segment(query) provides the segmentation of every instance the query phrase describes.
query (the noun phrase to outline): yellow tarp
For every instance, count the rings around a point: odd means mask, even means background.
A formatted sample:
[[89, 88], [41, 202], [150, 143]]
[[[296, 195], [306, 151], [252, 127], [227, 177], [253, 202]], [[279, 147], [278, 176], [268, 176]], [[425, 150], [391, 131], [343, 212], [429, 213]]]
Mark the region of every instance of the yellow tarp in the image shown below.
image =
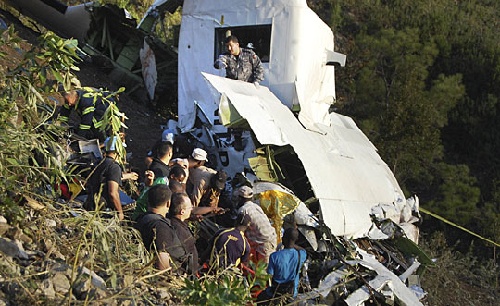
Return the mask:
[[283, 217], [293, 212], [297, 208], [301, 201], [295, 196], [291, 194], [284, 191], [276, 190], [267, 190], [257, 194], [256, 197], [259, 202], [261, 207], [266, 214], [272, 221], [273, 226], [276, 231], [278, 239], [278, 243], [281, 242], [281, 237], [280, 233], [283, 223]]

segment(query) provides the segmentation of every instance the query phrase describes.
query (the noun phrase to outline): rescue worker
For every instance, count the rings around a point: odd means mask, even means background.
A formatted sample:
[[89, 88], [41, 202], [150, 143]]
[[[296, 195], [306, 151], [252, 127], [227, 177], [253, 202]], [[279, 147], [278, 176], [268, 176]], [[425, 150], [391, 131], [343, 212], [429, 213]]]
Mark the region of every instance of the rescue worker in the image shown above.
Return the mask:
[[105, 138], [105, 133], [99, 130], [103, 124], [102, 119], [106, 110], [110, 103], [116, 103], [115, 97], [110, 92], [88, 87], [81, 88], [75, 88], [68, 91], [64, 91], [62, 94], [65, 102], [60, 111], [58, 120], [61, 122], [68, 123], [71, 112], [74, 109], [80, 118], [80, 122], [76, 130], [76, 134], [87, 139], [98, 139], [102, 142]]
[[251, 254], [254, 256], [252, 260], [256, 262], [261, 261], [268, 263], [270, 254], [276, 249], [277, 238], [276, 233], [269, 220], [269, 219], [260, 206], [252, 201], [253, 195], [253, 189], [247, 186], [241, 186], [236, 192], [238, 199], [238, 214], [242, 214], [247, 215], [250, 221], [249, 228], [244, 232], [249, 241], [251, 248]]
[[163, 177], [169, 177], [169, 162], [172, 156], [173, 152], [173, 146], [168, 142], [162, 142], [158, 148], [157, 153], [149, 167], [149, 170], [153, 171], [156, 178]]
[[[198, 270], [198, 253], [195, 244], [195, 239], [186, 222], [189, 218], [193, 209], [191, 202], [187, 194], [181, 193], [172, 193], [169, 202], [166, 194], [171, 192], [166, 185], [156, 185], [150, 189], [148, 205], [149, 209], [148, 212], [139, 218], [136, 227], [140, 232], [145, 246], [150, 250], [157, 250], [159, 258], [157, 266], [160, 269], [165, 269], [171, 266], [175, 272], [179, 273], [196, 274]], [[160, 197], [156, 194], [164, 194]]]
[[[284, 248], [271, 254], [267, 270], [268, 274], [272, 275], [272, 285], [260, 293], [257, 299], [257, 305], [276, 305], [289, 304], [297, 295], [301, 268], [306, 260], [307, 254], [304, 249], [296, 245], [299, 235], [298, 229], [293, 228], [288, 228], [284, 231], [282, 240]], [[285, 301], [275, 298], [284, 296]]]
[[219, 56], [213, 66], [217, 69], [226, 69], [226, 77], [232, 79], [253, 83], [257, 88], [260, 82], [264, 79], [264, 71], [260, 59], [253, 50], [239, 47], [238, 37], [231, 35], [226, 38], [225, 42], [226, 44], [227, 52]]
[[[122, 169], [116, 160], [119, 156], [117, 152], [117, 142], [121, 141], [117, 135], [112, 137], [108, 137], [104, 143], [105, 147], [106, 157], [95, 167], [86, 184], [87, 192], [87, 198], [84, 204], [85, 209], [90, 210], [95, 210], [100, 203], [105, 204], [107, 208], [114, 210], [118, 213], [119, 220], [124, 220], [124, 214], [122, 204], [120, 200], [119, 189], [122, 184], [122, 180], [127, 179], [131, 179], [136, 180], [138, 177], [137, 173], [133, 172], [127, 173], [122, 173]], [[101, 193], [101, 198], [97, 198], [95, 197]]]
[[218, 172], [213, 169], [205, 166], [205, 164], [208, 160], [206, 151], [200, 148], [195, 148], [192, 153], [188, 160], [189, 162], [189, 176], [188, 178], [189, 186], [187, 189], [193, 204], [193, 206], [198, 207], [203, 196], [206, 193], [210, 186], [210, 178]]
[[154, 186], [149, 189], [150, 194], [148, 198], [147, 213], [138, 216], [138, 221], [135, 225], [135, 228], [139, 230], [145, 247], [150, 251], [156, 253], [156, 268], [162, 270], [170, 268], [170, 264], [169, 243], [172, 239], [166, 234], [171, 234], [174, 230], [170, 221], [166, 216], [169, 210], [171, 197], [172, 193], [166, 185], [159, 184]]
[[155, 143], [151, 149], [147, 154], [145, 161], [146, 166], [149, 168], [155, 157], [158, 157], [160, 148], [163, 144], [168, 143], [172, 146], [172, 156], [174, 152], [174, 133], [175, 131], [171, 129], [167, 129], [162, 132], [162, 134], [161, 139], [156, 142]]
[[210, 178], [209, 184], [206, 190], [203, 194], [198, 205], [201, 206], [218, 207], [219, 203], [219, 199], [221, 194], [225, 189], [226, 182], [227, 178], [227, 174], [223, 169], [214, 174]]
[[236, 219], [235, 227], [222, 230], [216, 233], [211, 243], [208, 244], [212, 246], [211, 251], [209, 265], [210, 269], [225, 269], [231, 266], [240, 266], [240, 264], [244, 264], [248, 261], [250, 253], [250, 246], [244, 234], [250, 224], [250, 220], [248, 216], [243, 214], [239, 214]]

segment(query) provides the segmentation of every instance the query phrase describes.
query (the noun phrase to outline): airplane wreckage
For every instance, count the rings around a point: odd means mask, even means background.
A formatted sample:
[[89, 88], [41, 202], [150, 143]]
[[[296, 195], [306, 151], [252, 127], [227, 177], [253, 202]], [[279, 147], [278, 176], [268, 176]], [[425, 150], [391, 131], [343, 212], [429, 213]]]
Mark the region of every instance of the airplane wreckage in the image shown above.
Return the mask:
[[[420, 305], [426, 294], [419, 285], [418, 273], [433, 262], [418, 247], [419, 202], [417, 197], [406, 199], [393, 174], [378, 154], [375, 147], [350, 118], [330, 111], [335, 99], [334, 65], [344, 66], [346, 57], [334, 51], [334, 39], [332, 31], [307, 5], [305, 0], [233, 0], [229, 5], [227, 0], [156, 0], [138, 24], [127, 16], [125, 11], [113, 6], [89, 3], [76, 6], [65, 6], [54, 0], [9, 0], [10, 5], [64, 37], [78, 38], [82, 51], [92, 56], [105, 56], [113, 65], [112, 77], [131, 91], [144, 87], [151, 101], [165, 94], [165, 88], [177, 84], [178, 94], [178, 121], [169, 120], [168, 127], [179, 135], [188, 133], [197, 139], [209, 153], [212, 168], [226, 170], [231, 178], [241, 172], [254, 180], [253, 187], [258, 201], [279, 231], [283, 224], [292, 220], [304, 237], [304, 245], [308, 251], [308, 271], [303, 272], [314, 289], [301, 290], [298, 300], [333, 304], [341, 300], [348, 305], [363, 305], [368, 301], [377, 304]], [[229, 79], [212, 66], [218, 55], [224, 52], [226, 33], [236, 34], [242, 47], [252, 43], [263, 64], [265, 79], [258, 88], [254, 84]], [[174, 12], [182, 6], [182, 15], [177, 47], [166, 46], [152, 30], [162, 23], [164, 14]]]

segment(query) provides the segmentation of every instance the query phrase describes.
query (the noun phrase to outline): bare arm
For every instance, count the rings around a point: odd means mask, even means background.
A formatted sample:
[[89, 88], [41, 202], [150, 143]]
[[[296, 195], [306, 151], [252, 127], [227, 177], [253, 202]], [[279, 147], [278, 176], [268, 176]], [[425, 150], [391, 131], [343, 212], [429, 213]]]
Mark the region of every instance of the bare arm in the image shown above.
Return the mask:
[[122, 176], [122, 180], [126, 180], [129, 179], [134, 180], [134, 181], [138, 179], [138, 174], [135, 172], [129, 172], [127, 173], [123, 173]]
[[198, 215], [202, 215], [206, 214], [211, 213], [217, 214], [222, 213], [226, 210], [223, 209], [225, 208], [219, 207], [200, 206], [196, 207], [193, 207], [192, 215], [193, 214]]
[[113, 181], [109, 181], [107, 182], [108, 186], [109, 196], [112, 203], [116, 211], [118, 212], [119, 220], [123, 220], [124, 216], [121, 203], [119, 196], [119, 185], [117, 182]]
[[214, 212], [214, 208], [212, 207], [205, 207], [199, 206], [197, 207], [193, 207], [193, 209], [192, 214], [199, 215], [203, 215], [209, 213]]

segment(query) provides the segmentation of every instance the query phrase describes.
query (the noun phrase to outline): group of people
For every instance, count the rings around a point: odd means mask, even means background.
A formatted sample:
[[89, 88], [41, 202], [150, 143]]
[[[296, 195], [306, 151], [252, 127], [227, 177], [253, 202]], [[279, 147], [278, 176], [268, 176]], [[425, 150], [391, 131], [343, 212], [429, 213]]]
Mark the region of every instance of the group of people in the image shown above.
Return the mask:
[[[258, 303], [263, 305], [272, 301], [273, 297], [283, 295], [296, 296], [300, 269], [306, 259], [306, 252], [296, 245], [299, 234], [296, 228], [287, 228], [283, 234], [281, 250], [277, 248], [277, 235], [269, 219], [260, 206], [253, 201], [253, 189], [245, 185], [237, 187], [233, 194], [234, 225], [222, 229], [215, 234], [205, 249], [200, 250], [187, 222], [199, 222], [204, 216], [224, 214], [227, 210], [219, 205], [220, 198], [226, 187], [228, 176], [224, 170], [217, 171], [206, 166], [207, 152], [201, 148], [195, 148], [187, 158], [174, 157], [174, 134], [167, 129], [154, 147], [146, 160], [147, 169], [144, 174], [144, 189], [136, 201], [135, 209], [130, 215], [130, 221], [140, 233], [145, 247], [156, 256], [156, 269], [167, 269], [180, 274], [199, 275], [202, 266], [208, 267], [208, 272], [233, 267], [244, 267], [250, 260], [268, 263], [267, 271], [272, 275], [272, 284], [258, 295]], [[121, 139], [117, 135], [106, 138], [104, 142], [105, 157], [96, 165], [86, 183], [87, 195], [84, 207], [89, 210], [100, 210], [104, 207], [117, 213], [119, 220], [126, 219], [119, 192], [122, 181], [128, 179], [137, 180], [139, 176], [134, 172], [126, 173], [117, 161]], [[108, 103], [114, 103], [114, 99], [106, 99], [102, 94], [94, 94], [90, 88], [82, 88], [63, 92], [65, 103], [58, 118], [63, 122], [67, 122], [72, 109], [81, 117], [76, 133], [88, 139], [103, 139], [102, 118]], [[226, 41], [227, 53], [220, 55], [214, 65], [217, 69], [226, 69], [226, 77], [253, 83], [258, 87], [263, 78], [263, 69], [259, 58], [253, 50], [240, 47], [236, 36], [227, 36]]]
[[[286, 295], [293, 296], [297, 294], [300, 267], [306, 259], [306, 252], [294, 245], [298, 238], [298, 231], [293, 228], [285, 229], [283, 236], [283, 245], [284, 249], [277, 251], [277, 235], [269, 219], [260, 206], [253, 201], [253, 189], [245, 184], [234, 191], [234, 201], [236, 212], [234, 226], [222, 229], [213, 236], [206, 249], [201, 250], [197, 248], [196, 240], [187, 223], [199, 221], [204, 214], [225, 212], [218, 204], [216, 198], [225, 188], [227, 175], [217, 175], [224, 171], [216, 171], [206, 166], [207, 157], [206, 151], [196, 147], [187, 159], [172, 159], [172, 144], [168, 142], [160, 143], [145, 175], [145, 182], [147, 186], [137, 201], [136, 208], [132, 216], [135, 228], [140, 232], [145, 247], [156, 256], [156, 268], [161, 269], [171, 269], [174, 273], [196, 275], [205, 267], [205, 272], [218, 271], [232, 267], [244, 268], [250, 260], [268, 262], [268, 271], [272, 276], [273, 283], [258, 296], [259, 303], [265, 304], [276, 296]], [[116, 197], [123, 175], [115, 160], [114, 146], [119, 139], [114, 138], [107, 141], [105, 146], [106, 156], [90, 178], [100, 178], [100, 183], [103, 187], [102, 194], [107, 207], [116, 210], [120, 219], [124, 219], [120, 199]], [[89, 185], [89, 191], [93, 192], [93, 184], [100, 185], [92, 181]], [[209, 200], [203, 201], [206, 194], [210, 194]]]
[[[176, 159], [164, 164], [170, 164], [170, 182], [177, 177], [176, 183], [183, 184], [182, 180], [187, 177], [187, 186], [177, 191], [174, 187], [168, 188], [166, 184], [157, 184], [147, 190], [148, 198], [146, 211], [139, 214], [136, 220], [136, 228], [140, 231], [145, 246], [158, 257], [156, 263], [158, 269], [169, 268], [179, 273], [197, 274], [201, 271], [208, 272], [218, 271], [232, 267], [246, 268], [246, 264], [251, 260], [255, 262], [261, 261], [268, 264], [267, 272], [272, 275], [272, 284], [257, 296], [258, 305], [265, 305], [282, 296], [292, 297], [297, 295], [300, 270], [307, 257], [306, 252], [295, 244], [299, 235], [297, 229], [289, 228], [284, 231], [281, 251], [277, 247], [277, 234], [260, 205], [253, 201], [254, 195], [252, 187], [244, 185], [235, 189], [233, 198], [236, 216], [233, 227], [222, 229], [215, 234], [204, 250], [197, 249], [196, 239], [191, 233], [185, 222], [200, 220], [197, 216], [208, 212], [221, 213], [216, 198], [225, 188], [227, 176], [219, 176], [218, 173], [225, 173], [205, 166], [207, 154], [202, 148], [195, 148], [185, 163], [188, 172], [182, 172], [181, 176], [171, 175], [175, 169], [183, 169]], [[210, 194], [210, 200], [204, 201], [206, 194]], [[154, 168], [154, 158], [149, 170]]]

